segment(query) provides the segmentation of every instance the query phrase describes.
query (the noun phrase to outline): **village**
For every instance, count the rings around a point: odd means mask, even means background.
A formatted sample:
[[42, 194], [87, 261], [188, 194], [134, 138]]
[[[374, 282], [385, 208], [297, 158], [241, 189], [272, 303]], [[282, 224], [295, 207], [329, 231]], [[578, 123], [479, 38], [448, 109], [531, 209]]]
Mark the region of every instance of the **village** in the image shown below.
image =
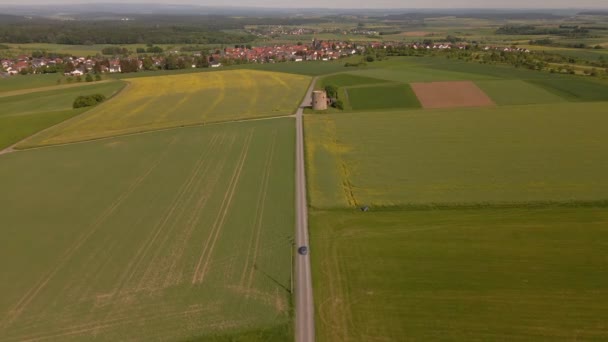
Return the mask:
[[[361, 43], [338, 41], [324, 41], [315, 39], [308, 45], [303, 43], [253, 47], [242, 45], [237, 45], [214, 50], [185, 53], [178, 50], [154, 54], [138, 54], [107, 56], [99, 54], [95, 56], [66, 56], [60, 57], [50, 54], [46, 56], [20, 55], [14, 59], [1, 59], [0, 77], [4, 78], [17, 75], [52, 73], [62, 72], [67, 76], [83, 76], [90, 73], [100, 74], [125, 73], [143, 71], [166, 70], [194, 68], [217, 68], [227, 65], [251, 63], [274, 63], [287, 62], [330, 61], [355, 55], [363, 55], [369, 49], [382, 49], [407, 48], [415, 50], [439, 50], [466, 49], [471, 46], [466, 43], [440, 43], [426, 42], [418, 43], [384, 42]], [[504, 52], [530, 52], [529, 50], [513, 47], [507, 47], [485, 46], [480, 49], [487, 51], [492, 50]]]

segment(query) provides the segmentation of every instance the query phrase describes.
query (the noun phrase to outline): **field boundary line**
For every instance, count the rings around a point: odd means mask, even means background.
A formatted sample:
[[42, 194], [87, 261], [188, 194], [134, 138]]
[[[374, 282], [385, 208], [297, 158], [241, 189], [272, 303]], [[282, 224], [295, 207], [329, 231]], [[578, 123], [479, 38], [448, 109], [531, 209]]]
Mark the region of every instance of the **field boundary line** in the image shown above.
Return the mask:
[[96, 233], [108, 217], [112, 215], [118, 207], [122, 205], [139, 186], [156, 168], [168, 153], [169, 150], [178, 139], [174, 137], [167, 147], [143, 174], [136, 178], [134, 182], [130, 184], [126, 191], [121, 194], [114, 202], [102, 212], [93, 223], [89, 231], [79, 237], [76, 241], [63, 255], [59, 260], [59, 263], [44, 276], [34, 287], [30, 288], [22, 298], [9, 310], [7, 321], [0, 326], [1, 328], [5, 328], [14, 322], [39, 293], [55, 275], [89, 239], [92, 235]]
[[[77, 118], [75, 117], [69, 119], [54, 126], [48, 128], [24, 139], [0, 151], [0, 155], [12, 153], [32, 151], [43, 149], [82, 144], [113, 139], [118, 138], [150, 134], [161, 132], [200, 127], [249, 122], [271, 120], [289, 118], [294, 118], [295, 114], [289, 114], [277, 116], [272, 115], [254, 118], [248, 118], [223, 121], [218, 121], [188, 124], [155, 129], [114, 135], [105, 137], [94, 138], [71, 142], [53, 144], [36, 146], [19, 149], [15, 147], [41, 133], [52, 128], [65, 123], [70, 120]], [[78, 116], [87, 113], [84, 112]]]
[[193, 274], [192, 284], [202, 283], [206, 274], [210, 259], [214, 249], [216, 242], [223, 227], [227, 213], [231, 205], [235, 191], [239, 182], [240, 178], [251, 143], [253, 136], [254, 129], [251, 129], [248, 135], [245, 139], [239, 160], [234, 171], [228, 188], [221, 205], [219, 211], [208, 238], [204, 245], [203, 250]]

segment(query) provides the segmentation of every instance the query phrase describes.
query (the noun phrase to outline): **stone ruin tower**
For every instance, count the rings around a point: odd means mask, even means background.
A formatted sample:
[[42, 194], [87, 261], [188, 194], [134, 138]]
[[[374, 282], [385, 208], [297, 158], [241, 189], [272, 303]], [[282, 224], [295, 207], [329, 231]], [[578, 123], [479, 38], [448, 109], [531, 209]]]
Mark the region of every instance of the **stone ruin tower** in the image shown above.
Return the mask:
[[328, 110], [327, 109], [327, 95], [325, 91], [314, 91], [312, 95], [312, 106], [313, 110], [318, 111]]

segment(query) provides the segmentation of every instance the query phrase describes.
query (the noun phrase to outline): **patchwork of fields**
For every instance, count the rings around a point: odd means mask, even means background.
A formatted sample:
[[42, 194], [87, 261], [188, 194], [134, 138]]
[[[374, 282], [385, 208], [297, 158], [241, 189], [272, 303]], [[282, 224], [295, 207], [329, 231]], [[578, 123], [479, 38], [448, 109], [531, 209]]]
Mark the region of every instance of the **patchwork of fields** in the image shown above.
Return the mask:
[[166, 128], [244, 119], [291, 115], [297, 107], [310, 81], [309, 77], [290, 74], [244, 70], [227, 71], [127, 79], [129, 85], [121, 94], [111, 101], [101, 105], [79, 117], [44, 133], [19, 146], [21, 148], [96, 139], [106, 137]]
[[[520, 340], [607, 339], [608, 329], [602, 320], [608, 313], [602, 300], [608, 293], [605, 264], [608, 191], [608, 84], [588, 79], [435, 58], [391, 58], [364, 68], [346, 68], [336, 63], [285, 63], [245, 66], [250, 69], [130, 78], [126, 89], [106, 103], [87, 111], [69, 109], [75, 96], [99, 92], [110, 96], [124, 87], [124, 81], [40, 91], [19, 83], [0, 87], [0, 148], [59, 122], [72, 118], [21, 143], [20, 148], [38, 147], [0, 156], [0, 234], [0, 267], [7, 282], [0, 282], [0, 339], [4, 341], [67, 340], [143, 340], [284, 341], [292, 338], [291, 265], [294, 216], [294, 119], [287, 118], [299, 104], [312, 75], [340, 72], [320, 79], [316, 86], [336, 85], [346, 110], [305, 116], [306, 153], [317, 336], [319, 341], [430, 340], [442, 339], [490, 340], [508, 337]], [[52, 77], [38, 80], [35, 87], [51, 86]], [[429, 100], [446, 108], [430, 109]]]
[[[431, 59], [392, 59], [375, 64], [377, 68], [353, 71], [321, 80], [339, 86], [338, 96], [346, 102], [344, 113], [309, 114], [305, 118], [308, 187], [310, 200], [311, 252], [317, 314], [317, 336], [319, 341], [468, 340], [602, 340], [608, 338], [608, 328], [601, 320], [608, 312], [602, 300], [608, 293], [608, 281], [602, 255], [608, 252], [601, 242], [608, 238], [606, 207], [608, 203], [608, 84], [580, 77], [561, 76], [505, 67]], [[408, 102], [418, 101], [426, 109], [404, 104]], [[395, 93], [381, 90], [401, 88]], [[369, 213], [358, 210], [369, 205]]]
[[3, 219], [0, 244], [0, 267], [4, 281], [0, 283], [0, 332], [3, 341], [45, 340], [155, 340], [220, 339], [223, 334], [246, 334], [248, 340], [284, 341], [291, 336], [290, 261], [294, 216], [294, 119], [286, 118], [272, 120], [194, 127], [14, 153], [0, 156], [0, 215]]

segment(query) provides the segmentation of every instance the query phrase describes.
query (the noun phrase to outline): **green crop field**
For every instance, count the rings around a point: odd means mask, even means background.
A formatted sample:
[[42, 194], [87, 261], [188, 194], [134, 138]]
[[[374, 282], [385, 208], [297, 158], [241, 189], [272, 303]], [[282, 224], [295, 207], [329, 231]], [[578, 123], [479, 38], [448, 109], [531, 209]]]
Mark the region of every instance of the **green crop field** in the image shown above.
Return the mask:
[[[124, 82], [104, 82], [102, 83], [87, 83], [64, 86], [51, 86], [56, 90], [36, 91], [34, 89], [0, 93], [0, 106], [2, 110], [0, 114], [0, 150], [18, 142], [35, 133], [83, 113], [86, 109], [72, 110], [72, 105], [75, 98], [81, 95], [102, 94], [109, 98], [119, 91], [124, 87]], [[18, 93], [20, 95], [7, 96], [3, 95]]]
[[604, 340], [608, 338], [608, 329], [604, 317], [608, 316], [608, 307], [604, 300], [608, 295], [608, 282], [605, 256], [608, 252], [605, 242], [608, 237], [608, 216], [606, 207], [596, 208], [498, 209], [370, 212], [366, 213], [347, 211], [313, 211], [310, 220], [317, 335], [318, 341], [429, 341], [446, 339], [459, 341], [522, 340]]
[[348, 100], [353, 110], [370, 110], [391, 109], [414, 108], [420, 108], [420, 104], [410, 85], [398, 84], [396, 85], [362, 87], [355, 87], [346, 89]]
[[532, 83], [521, 80], [501, 80], [499, 81], [480, 81], [474, 82], [498, 105], [513, 105], [536, 104], [545, 104], [559, 103], [567, 100], [543, 88]]
[[331, 73], [341, 72], [345, 71], [344, 64], [349, 61], [353, 61], [357, 62], [360, 60], [356, 58], [354, 59], [344, 59], [337, 61], [317, 61], [303, 62], [275, 63], [253, 64], [247, 64], [231, 67], [227, 67], [227, 69], [247, 69], [263, 71], [279, 72], [313, 76], [323, 75]]
[[310, 81], [309, 77], [290, 74], [242, 70], [128, 79], [129, 85], [120, 95], [77, 118], [65, 124], [45, 132], [20, 146], [25, 147], [58, 144], [166, 128], [244, 119], [291, 115], [299, 104]]
[[565, 98], [571, 101], [608, 101], [608, 82], [602, 82], [579, 79], [573, 79], [566, 82], [559, 82], [551, 80], [534, 80], [533, 83], [543, 87], [549, 91], [557, 95]]
[[320, 89], [321, 89], [328, 85], [332, 85], [338, 87], [345, 87], [384, 83], [389, 82], [382, 79], [367, 77], [359, 76], [347, 73], [341, 73], [322, 78], [316, 85]]
[[[608, 160], [605, 147], [608, 143], [608, 118], [605, 114], [608, 103], [599, 102], [464, 109], [426, 110], [413, 110], [405, 112], [310, 115], [306, 118], [307, 148], [312, 205], [316, 207], [331, 207], [348, 203], [353, 206], [361, 204], [392, 205], [499, 203], [561, 201], [587, 201], [608, 199]], [[323, 182], [329, 178], [338, 180], [329, 186]]]
[[214, 340], [285, 341], [293, 336], [291, 325], [290, 274], [294, 215], [294, 119], [279, 119], [184, 128], [18, 152], [0, 156], [0, 235], [0, 267], [4, 281], [0, 282], [0, 334], [2, 341], [48, 340]]
[[24, 75], [19, 75], [4, 79], [0, 79], [0, 96], [4, 92], [35, 88], [53, 86], [57, 84], [58, 80], [61, 80], [64, 76], [57, 73], [55, 74], [31, 75], [22, 76]]

